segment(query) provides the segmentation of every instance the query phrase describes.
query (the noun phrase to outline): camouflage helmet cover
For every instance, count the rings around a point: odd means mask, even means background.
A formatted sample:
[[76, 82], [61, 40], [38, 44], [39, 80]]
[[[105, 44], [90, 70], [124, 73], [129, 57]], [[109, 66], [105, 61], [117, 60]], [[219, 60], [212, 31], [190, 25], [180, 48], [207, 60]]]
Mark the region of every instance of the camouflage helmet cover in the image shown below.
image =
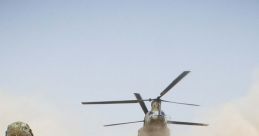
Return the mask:
[[15, 122], [11, 124], [10, 124], [7, 129], [6, 134], [6, 136], [33, 136], [33, 134], [28, 124], [21, 122]]

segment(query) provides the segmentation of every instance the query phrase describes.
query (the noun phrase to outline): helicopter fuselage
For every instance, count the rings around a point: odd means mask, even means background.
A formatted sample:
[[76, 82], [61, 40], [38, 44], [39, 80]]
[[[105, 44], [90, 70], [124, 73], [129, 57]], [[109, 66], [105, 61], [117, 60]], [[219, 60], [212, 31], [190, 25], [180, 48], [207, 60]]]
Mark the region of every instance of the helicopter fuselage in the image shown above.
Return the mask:
[[150, 129], [150, 127], [154, 128], [155, 127], [159, 129], [159, 128], [163, 128], [167, 127], [167, 120], [165, 114], [161, 109], [161, 101], [157, 100], [153, 100], [151, 104], [152, 109], [150, 110], [152, 111], [147, 112], [144, 119], [144, 127], [149, 127]]
[[170, 136], [170, 132], [168, 127], [167, 126], [167, 120], [165, 115], [163, 111], [159, 111], [153, 112], [154, 111], [149, 111], [145, 116], [144, 120], [144, 124], [142, 128], [140, 128], [138, 132], [138, 136]]
[[160, 127], [164, 127], [168, 124], [165, 122], [167, 122], [164, 112], [160, 111], [161, 112], [154, 112], [150, 111], [145, 115], [144, 122], [144, 126], [148, 126], [153, 125]]
[[167, 120], [165, 114], [161, 109], [161, 101], [159, 100], [153, 100], [151, 104], [152, 109], [146, 113], [144, 120], [144, 124], [142, 128], [140, 128], [138, 132], [138, 136], [169, 136], [170, 134], [170, 132], [167, 126]]

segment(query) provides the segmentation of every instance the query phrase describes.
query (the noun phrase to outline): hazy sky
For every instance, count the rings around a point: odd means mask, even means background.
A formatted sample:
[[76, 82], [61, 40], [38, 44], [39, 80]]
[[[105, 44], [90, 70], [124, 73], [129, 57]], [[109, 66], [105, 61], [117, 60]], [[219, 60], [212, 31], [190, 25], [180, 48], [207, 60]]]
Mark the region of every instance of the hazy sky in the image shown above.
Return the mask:
[[[102, 124], [140, 120], [144, 116], [138, 104], [99, 106], [81, 106], [80, 101], [126, 99], [134, 99], [133, 92], [140, 92], [144, 98], [156, 97], [176, 76], [185, 70], [193, 71], [163, 98], [170, 100], [200, 104], [203, 106], [196, 108], [163, 103], [163, 109], [174, 120], [202, 122], [207, 122], [202, 117], [201, 112], [206, 112], [218, 106], [246, 95], [251, 86], [259, 67], [259, 2], [255, 0], [170, 0], [166, 1], [112, 0], [107, 1], [80, 0], [66, 1], [54, 0], [44, 1], [34, 0], [30, 1], [12, 0], [0, 0], [0, 87], [1, 97], [5, 98], [2, 105], [6, 106], [4, 113], [0, 113], [0, 119], [5, 118], [6, 122], [0, 126], [5, 126], [13, 121], [12, 117], [16, 115], [15, 109], [20, 109], [27, 103], [33, 103], [32, 106], [25, 105], [30, 110], [37, 109], [37, 112], [21, 112], [22, 116], [14, 117], [19, 120], [34, 124], [49, 117], [54, 119], [61, 118], [58, 122], [81, 136], [85, 135], [100, 136], [104, 134], [111, 136], [118, 136], [125, 132], [127, 136], [137, 135], [137, 130], [143, 124], [122, 126], [110, 128], [102, 128]], [[183, 126], [170, 126], [175, 130], [174, 135], [185, 133], [182, 129], [191, 128]], [[47, 125], [41, 128], [35, 128], [36, 124], [33, 128], [49, 130], [55, 134], [60, 134], [57, 129], [51, 128]], [[42, 136], [45, 134], [39, 133], [34, 135]], [[64, 132], [63, 136], [72, 135]], [[37, 116], [41, 118], [37, 121]], [[62, 124], [64, 122], [72, 124]]]

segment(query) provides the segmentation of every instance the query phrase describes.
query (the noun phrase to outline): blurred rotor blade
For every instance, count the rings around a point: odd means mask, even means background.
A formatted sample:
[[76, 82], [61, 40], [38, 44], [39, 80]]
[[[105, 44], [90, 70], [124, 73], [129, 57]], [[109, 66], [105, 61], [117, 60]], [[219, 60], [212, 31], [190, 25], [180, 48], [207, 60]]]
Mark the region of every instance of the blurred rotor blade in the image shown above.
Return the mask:
[[201, 126], [208, 126], [208, 124], [199, 123], [187, 122], [173, 121], [167, 121], [168, 124], [173, 124], [184, 125], [188, 125]]
[[133, 103], [137, 103], [140, 101], [136, 100], [120, 100], [116, 101], [101, 101], [87, 102], [81, 102], [81, 104], [122, 104]]
[[160, 94], [159, 98], [160, 98], [164, 95], [173, 87], [183, 78], [191, 71], [185, 71], [179, 75], [173, 82], [172, 80], [172, 84], [171, 82], [168, 87], [163, 90]]
[[136, 123], [143, 122], [143, 119], [142, 121], [138, 121], [130, 122], [119, 123], [113, 124], [104, 125], [104, 127], [113, 126], [118, 125], [122, 125]]
[[138, 93], [134, 93], [134, 94], [138, 101], [142, 109], [145, 114], [149, 111], [148, 110], [140, 94]]
[[199, 106], [201, 105], [187, 103], [177, 102], [169, 101], [165, 100], [161, 100], [161, 101], [171, 103], [184, 105], [193, 106]]

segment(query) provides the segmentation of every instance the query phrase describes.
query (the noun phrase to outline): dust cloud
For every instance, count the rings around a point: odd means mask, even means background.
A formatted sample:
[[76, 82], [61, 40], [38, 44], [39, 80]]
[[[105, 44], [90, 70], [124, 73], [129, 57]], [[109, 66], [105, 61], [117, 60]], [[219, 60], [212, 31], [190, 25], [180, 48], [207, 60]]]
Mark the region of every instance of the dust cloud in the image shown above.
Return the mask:
[[206, 114], [205, 120], [209, 122], [210, 126], [206, 128], [193, 128], [189, 135], [194, 136], [259, 136], [259, 106], [258, 108], [259, 102], [259, 77], [257, 73], [257, 79], [253, 84], [252, 88], [249, 90], [247, 95], [240, 99], [232, 102], [230, 102], [222, 106], [220, 106], [215, 110], [213, 110]]

